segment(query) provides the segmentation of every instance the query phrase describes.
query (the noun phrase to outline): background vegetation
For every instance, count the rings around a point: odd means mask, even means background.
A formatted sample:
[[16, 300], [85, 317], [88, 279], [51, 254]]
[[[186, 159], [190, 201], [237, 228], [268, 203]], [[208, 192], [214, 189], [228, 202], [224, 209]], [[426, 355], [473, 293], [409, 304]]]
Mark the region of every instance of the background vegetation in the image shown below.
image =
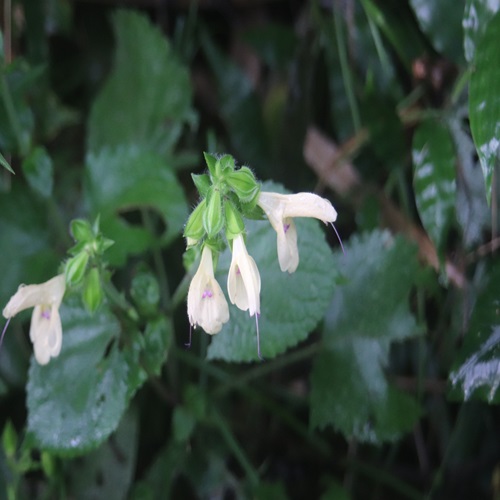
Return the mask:
[[[500, 299], [498, 150], [500, 129], [500, 2], [489, 0], [400, 0], [175, 2], [120, 1], [4, 0], [0, 59], [0, 190], [0, 304], [5, 304], [21, 283], [40, 283], [55, 275], [73, 243], [68, 227], [74, 218], [99, 219], [102, 235], [115, 241], [98, 267], [105, 303], [92, 315], [84, 308], [79, 287], [67, 293], [61, 311], [64, 335], [61, 355], [44, 368], [35, 363], [28, 335], [29, 313], [19, 315], [9, 326], [0, 353], [0, 498], [180, 498], [465, 499], [500, 498]], [[248, 247], [262, 274], [261, 338], [265, 362], [256, 358], [254, 320], [231, 308], [231, 321], [213, 339], [196, 329], [190, 350], [183, 347], [189, 336], [185, 299], [192, 270], [186, 271], [182, 230], [198, 195], [189, 175], [205, 171], [202, 151], [231, 154], [275, 190], [314, 191], [331, 200], [339, 214], [337, 225], [347, 251], [343, 256], [332, 230], [324, 231], [316, 221], [298, 221], [301, 262], [295, 275], [279, 273], [273, 230], [263, 221], [248, 224]], [[227, 251], [219, 261], [218, 278], [224, 290], [229, 258]]]

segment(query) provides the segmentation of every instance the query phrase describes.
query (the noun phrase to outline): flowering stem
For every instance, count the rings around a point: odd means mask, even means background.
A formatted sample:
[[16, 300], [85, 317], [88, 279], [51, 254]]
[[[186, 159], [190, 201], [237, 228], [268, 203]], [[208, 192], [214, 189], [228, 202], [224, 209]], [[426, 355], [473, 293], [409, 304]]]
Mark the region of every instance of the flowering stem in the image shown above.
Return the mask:
[[139, 316], [137, 312], [116, 289], [112, 282], [107, 280], [103, 280], [103, 287], [105, 292], [107, 296], [111, 301], [113, 303], [125, 312], [130, 319], [135, 322], [139, 321]]

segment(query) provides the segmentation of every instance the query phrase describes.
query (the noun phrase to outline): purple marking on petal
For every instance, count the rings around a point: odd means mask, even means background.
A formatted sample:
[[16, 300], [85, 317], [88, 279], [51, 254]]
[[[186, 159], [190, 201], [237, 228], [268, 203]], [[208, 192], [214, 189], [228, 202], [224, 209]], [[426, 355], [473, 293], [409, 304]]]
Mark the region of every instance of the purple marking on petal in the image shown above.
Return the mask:
[[51, 310], [44, 310], [41, 315], [44, 319], [50, 319], [51, 316], [50, 311]]
[[238, 266], [236, 266], [236, 273], [237, 275], [241, 275], [241, 274], [240, 270]]
[[284, 231], [286, 234], [289, 228], [290, 228], [290, 224], [283, 224]]
[[202, 295], [202, 298], [212, 298], [213, 296], [212, 290], [208, 289], [204, 291]]

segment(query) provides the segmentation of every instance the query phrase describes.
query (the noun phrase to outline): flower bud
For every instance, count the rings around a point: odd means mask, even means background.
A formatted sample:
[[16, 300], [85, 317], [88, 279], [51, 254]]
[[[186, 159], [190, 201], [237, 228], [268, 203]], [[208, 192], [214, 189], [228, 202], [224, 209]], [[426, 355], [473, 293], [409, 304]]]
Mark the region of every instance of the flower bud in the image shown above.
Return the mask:
[[90, 313], [94, 313], [99, 307], [102, 302], [103, 297], [101, 285], [100, 281], [99, 270], [95, 267], [90, 270], [87, 276], [85, 281], [82, 295], [83, 301], [87, 309]]
[[226, 237], [229, 241], [234, 238], [238, 235], [244, 232], [245, 228], [243, 219], [242, 217], [232, 202], [229, 201], [225, 203], [224, 211], [225, 210], [226, 233]]
[[216, 165], [218, 161], [217, 157], [213, 154], [204, 152], [203, 154], [204, 154], [205, 161], [208, 167], [210, 175], [213, 178], [217, 177], [217, 172]]
[[93, 240], [94, 236], [90, 223], [86, 220], [80, 219], [73, 219], [70, 224], [70, 230], [73, 237], [77, 242], [83, 242], [87, 243]]
[[209, 175], [205, 174], [200, 175], [192, 174], [191, 175], [192, 179], [199, 193], [202, 198], [205, 198], [211, 185], [210, 179]]
[[253, 174], [249, 168], [244, 166], [239, 169], [228, 174], [225, 178], [227, 183], [234, 191], [242, 203], [250, 203], [256, 199], [260, 191], [260, 187]]
[[203, 225], [203, 215], [205, 211], [206, 205], [206, 201], [204, 198], [198, 205], [191, 214], [186, 224], [184, 231], [184, 237], [191, 241], [191, 243], [196, 242], [201, 239], [204, 235], [205, 231]]
[[215, 237], [222, 229], [224, 222], [222, 211], [222, 198], [219, 190], [212, 188], [208, 193], [206, 200], [207, 204], [206, 209], [203, 214], [203, 225], [209, 238]]
[[71, 286], [79, 284], [82, 280], [85, 274], [86, 269], [89, 259], [89, 254], [84, 250], [79, 253], [67, 261], [65, 267], [65, 275], [66, 283]]

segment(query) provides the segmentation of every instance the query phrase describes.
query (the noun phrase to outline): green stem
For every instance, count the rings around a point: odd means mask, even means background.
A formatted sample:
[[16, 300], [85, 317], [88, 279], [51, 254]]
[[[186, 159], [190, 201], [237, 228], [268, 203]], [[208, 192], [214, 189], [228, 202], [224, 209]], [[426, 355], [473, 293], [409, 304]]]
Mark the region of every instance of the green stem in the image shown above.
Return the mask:
[[279, 357], [272, 361], [262, 363], [247, 371], [242, 376], [230, 378], [226, 384], [218, 388], [214, 393], [217, 397], [224, 395], [232, 389], [247, 385], [251, 381], [262, 377], [268, 374], [284, 368], [287, 366], [311, 357], [318, 352], [321, 346], [319, 342], [317, 342], [299, 350]]
[[361, 125], [361, 121], [358, 107], [354, 92], [354, 84], [351, 71], [349, 65], [347, 53], [347, 48], [345, 43], [341, 15], [334, 10], [333, 12], [335, 31], [335, 35], [338, 49], [339, 59], [344, 86], [347, 97], [355, 131], [359, 132]]
[[259, 475], [252, 465], [249, 459], [231, 431], [227, 422], [217, 410], [212, 408], [213, 417], [212, 421], [218, 428], [230, 449], [240, 464], [246, 475], [249, 479], [251, 484], [255, 489], [259, 482]]
[[139, 316], [136, 310], [130, 305], [122, 294], [120, 294], [111, 281], [106, 280], [102, 280], [104, 290], [107, 296], [111, 301], [114, 304], [119, 308], [122, 309], [131, 320], [136, 323], [139, 319]]

